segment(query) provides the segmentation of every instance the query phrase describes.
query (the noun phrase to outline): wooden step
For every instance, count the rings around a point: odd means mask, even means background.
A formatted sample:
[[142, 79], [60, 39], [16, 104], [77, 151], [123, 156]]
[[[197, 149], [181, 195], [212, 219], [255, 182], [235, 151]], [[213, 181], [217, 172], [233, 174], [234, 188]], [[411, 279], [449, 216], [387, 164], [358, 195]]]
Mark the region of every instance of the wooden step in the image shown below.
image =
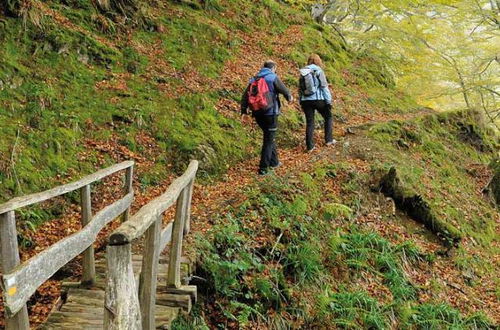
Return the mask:
[[[59, 311], [52, 312], [45, 324], [40, 327], [40, 329], [103, 329], [104, 319], [104, 291], [98, 290], [75, 289], [73, 288], [68, 290], [67, 298], [67, 302], [63, 305]], [[155, 317], [157, 328], [162, 329], [168, 328], [173, 320], [178, 316], [181, 308], [166, 306], [158, 304], [156, 307]]]
[[[67, 293], [66, 302], [57, 310], [52, 312], [47, 320], [40, 328], [48, 330], [56, 329], [65, 330], [84, 329], [82, 330], [95, 329], [102, 329], [104, 324], [104, 305], [106, 281], [106, 259], [98, 259], [96, 262], [96, 284], [91, 288], [80, 288], [77, 283], [67, 283], [66, 289]], [[155, 312], [155, 318], [157, 329], [169, 329], [171, 322], [179, 315], [181, 308], [172, 306], [181, 305], [185, 311], [190, 311], [192, 300], [187, 296], [180, 296], [170, 295], [165, 293], [165, 287], [168, 269], [168, 256], [161, 256], [158, 272], [158, 276], [157, 295], [158, 299]], [[138, 285], [140, 271], [142, 263], [142, 255], [132, 255], [133, 268]], [[182, 277], [187, 277], [190, 273], [190, 263], [188, 259], [183, 259], [181, 265]]]

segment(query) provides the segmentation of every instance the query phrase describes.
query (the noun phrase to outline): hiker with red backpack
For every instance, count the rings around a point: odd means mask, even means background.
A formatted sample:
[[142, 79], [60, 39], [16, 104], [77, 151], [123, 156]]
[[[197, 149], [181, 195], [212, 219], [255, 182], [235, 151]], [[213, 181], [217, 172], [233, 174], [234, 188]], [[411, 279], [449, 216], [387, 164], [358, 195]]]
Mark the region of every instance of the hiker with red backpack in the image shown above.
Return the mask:
[[306, 118], [306, 146], [308, 153], [315, 149], [314, 142], [314, 132], [315, 124], [314, 119], [316, 110], [320, 113], [324, 120], [324, 124], [325, 142], [327, 146], [333, 145], [337, 142], [333, 137], [332, 97], [324, 71], [322, 69], [323, 64], [321, 58], [316, 54], [312, 54], [309, 58], [307, 63], [308, 65], [300, 70], [299, 86], [300, 103]]
[[272, 61], [268, 60], [264, 64], [262, 69], [250, 81], [242, 97], [241, 104], [241, 116], [248, 115], [247, 109], [250, 108], [257, 123], [263, 132], [263, 142], [258, 174], [263, 175], [268, 173], [270, 169], [276, 168], [280, 166], [275, 140], [277, 130], [278, 118], [280, 112], [281, 104], [279, 94], [284, 95], [288, 102], [292, 102], [293, 98], [290, 92], [276, 74], [276, 63]]

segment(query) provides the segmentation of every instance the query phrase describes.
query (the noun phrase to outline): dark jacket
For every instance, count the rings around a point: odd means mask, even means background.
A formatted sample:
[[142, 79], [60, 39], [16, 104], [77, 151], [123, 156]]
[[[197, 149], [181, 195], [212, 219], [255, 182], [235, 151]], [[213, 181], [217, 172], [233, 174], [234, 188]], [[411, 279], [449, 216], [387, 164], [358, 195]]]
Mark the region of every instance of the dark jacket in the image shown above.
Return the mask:
[[262, 115], [279, 115], [280, 113], [281, 104], [279, 94], [284, 95], [288, 102], [291, 100], [292, 96], [290, 92], [276, 74], [271, 71], [273, 70], [266, 68], [262, 68], [256, 76], [257, 77], [252, 78], [249, 83], [242, 96], [241, 103], [241, 114], [247, 114], [248, 106], [248, 94], [249, 88], [256, 78], [264, 77], [274, 101], [274, 107], [262, 113]]

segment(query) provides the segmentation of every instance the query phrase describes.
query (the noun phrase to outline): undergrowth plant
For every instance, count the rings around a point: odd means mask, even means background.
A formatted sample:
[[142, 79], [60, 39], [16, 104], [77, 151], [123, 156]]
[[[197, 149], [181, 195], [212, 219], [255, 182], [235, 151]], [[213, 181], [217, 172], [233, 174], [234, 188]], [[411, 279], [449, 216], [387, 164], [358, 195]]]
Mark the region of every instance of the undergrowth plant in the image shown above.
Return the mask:
[[[433, 256], [425, 254], [411, 240], [396, 244], [373, 232], [368, 232], [361, 227], [351, 223], [349, 208], [338, 203], [337, 209], [346, 210], [332, 216], [325, 216], [325, 210], [319, 206], [331, 197], [321, 193], [326, 178], [332, 171], [330, 164], [322, 164], [321, 169], [317, 168], [314, 175], [304, 173], [292, 180], [272, 175], [242, 190], [247, 197], [240, 205], [230, 206], [221, 212], [221, 216], [208, 234], [198, 238], [198, 248], [200, 252], [199, 275], [208, 280], [207, 294], [210, 298], [205, 303], [212, 310], [218, 310], [224, 317], [209, 320], [214, 327], [229, 323], [242, 328], [251, 324], [272, 324], [279, 328], [286, 328], [299, 324], [306, 328], [335, 327], [349, 329], [367, 328], [374, 329], [387, 329], [395, 325], [404, 328], [427, 329], [442, 329], [447, 324], [460, 330], [475, 326], [479, 329], [486, 329], [492, 326], [488, 319], [479, 314], [466, 317], [453, 307], [428, 304], [421, 304], [418, 300], [419, 287], [412, 283], [406, 273], [407, 269], [416, 268], [433, 260]], [[362, 283], [366, 278], [377, 282], [389, 292], [383, 297], [368, 292]]]

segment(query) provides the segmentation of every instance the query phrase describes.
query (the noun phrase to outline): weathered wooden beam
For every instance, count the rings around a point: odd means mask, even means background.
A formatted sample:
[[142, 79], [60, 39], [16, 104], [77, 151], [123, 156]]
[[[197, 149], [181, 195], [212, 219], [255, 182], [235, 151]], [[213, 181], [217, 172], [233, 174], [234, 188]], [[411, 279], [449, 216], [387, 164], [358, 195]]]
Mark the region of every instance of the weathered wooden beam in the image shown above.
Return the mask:
[[181, 271], [180, 266], [182, 250], [182, 245], [184, 229], [184, 225], [186, 217], [186, 212], [187, 210], [186, 205], [188, 194], [187, 189], [183, 189], [177, 201], [175, 219], [173, 225], [173, 231], [170, 249], [170, 256], [167, 280], [167, 287], [172, 287], [179, 288], [181, 285]]
[[[20, 260], [18, 247], [15, 215], [15, 211], [10, 211], [0, 215], [0, 239], [1, 255], [2, 269], [4, 273], [9, 272], [20, 264]], [[26, 303], [23, 303], [19, 308], [16, 315], [13, 313], [5, 316], [5, 325], [7, 330], [25, 330], [29, 329], [29, 321]], [[17, 290], [18, 282], [15, 277], [7, 283], [9, 285], [2, 285], [4, 300], [8, 297], [16, 294]]]
[[142, 328], [145, 330], [152, 330], [156, 328], [155, 323], [156, 290], [157, 286], [158, 261], [160, 252], [159, 247], [161, 226], [163, 217], [159, 216], [146, 232], [144, 243], [144, 247], [142, 264], [139, 283], [139, 297], [142, 321]]
[[[92, 243], [88, 248], [84, 251], [82, 260], [83, 268], [82, 281], [82, 285], [87, 286], [92, 286], [95, 281], [95, 263], [94, 248]], [[81, 188], [81, 215], [82, 227], [84, 227], [90, 223], [92, 219], [91, 191], [90, 184]]]
[[190, 313], [190, 312], [192, 308], [192, 301], [191, 296], [187, 295], [183, 295], [166, 293], [160, 293], [162, 294], [158, 294], [157, 300], [157, 304], [159, 305], [173, 307], [177, 307], [182, 308], [185, 312]]
[[106, 225], [125, 211], [130, 205], [133, 200], [133, 193], [131, 193], [118, 201], [108, 206], [99, 212], [93, 217], [91, 222], [79, 231], [63, 239], [21, 265], [17, 266], [10, 273], [4, 273], [1, 279], [5, 289], [4, 292], [9, 292], [15, 288], [16, 292], [12, 295], [4, 294], [4, 304], [7, 315], [12, 315], [18, 312], [29, 298], [43, 282], [50, 278], [53, 274], [63, 266], [81, 253], [91, 245], [95, 240], [99, 231]]
[[169, 223], [162, 232], [161, 234], [160, 241], [160, 245], [159, 249], [160, 253], [164, 250], [168, 243], [169, 244], [171, 242], [173, 223], [173, 221]]
[[[133, 190], [133, 180], [134, 170], [134, 166], [131, 166], [126, 169], [125, 180], [125, 193], [127, 194], [132, 192]], [[130, 206], [125, 212], [123, 215], [122, 221], [124, 222], [129, 220], [130, 216]]]
[[194, 304], [195, 303], [197, 302], [197, 286], [191, 285], [183, 285], [178, 288], [169, 287], [160, 290], [161, 293], [165, 293], [177, 295], [186, 295], [190, 296]]
[[190, 226], [191, 220], [191, 207], [194, 184], [195, 178], [193, 178], [189, 184], [187, 188], [188, 190], [187, 207], [185, 225], [184, 230], [184, 234], [185, 234], [189, 233], [191, 225]]
[[0, 214], [2, 214], [26, 206], [42, 202], [51, 198], [62, 195], [69, 192], [77, 190], [85, 186], [121, 170], [131, 167], [135, 163], [132, 161], [125, 161], [94, 173], [74, 182], [64, 185], [42, 192], [14, 198], [5, 203], [0, 205]]
[[107, 284], [105, 293], [104, 314], [104, 329], [131, 330], [142, 329], [140, 308], [138, 294], [132, 266], [131, 249], [131, 244], [114, 246], [108, 245], [106, 257], [108, 263]]
[[198, 162], [193, 159], [184, 174], [172, 182], [166, 192], [143, 207], [128, 221], [124, 223], [110, 236], [109, 243], [112, 245], [118, 245], [131, 243], [134, 240], [142, 236], [143, 234], [156, 218], [177, 201], [179, 195], [195, 176], [198, 168]]

